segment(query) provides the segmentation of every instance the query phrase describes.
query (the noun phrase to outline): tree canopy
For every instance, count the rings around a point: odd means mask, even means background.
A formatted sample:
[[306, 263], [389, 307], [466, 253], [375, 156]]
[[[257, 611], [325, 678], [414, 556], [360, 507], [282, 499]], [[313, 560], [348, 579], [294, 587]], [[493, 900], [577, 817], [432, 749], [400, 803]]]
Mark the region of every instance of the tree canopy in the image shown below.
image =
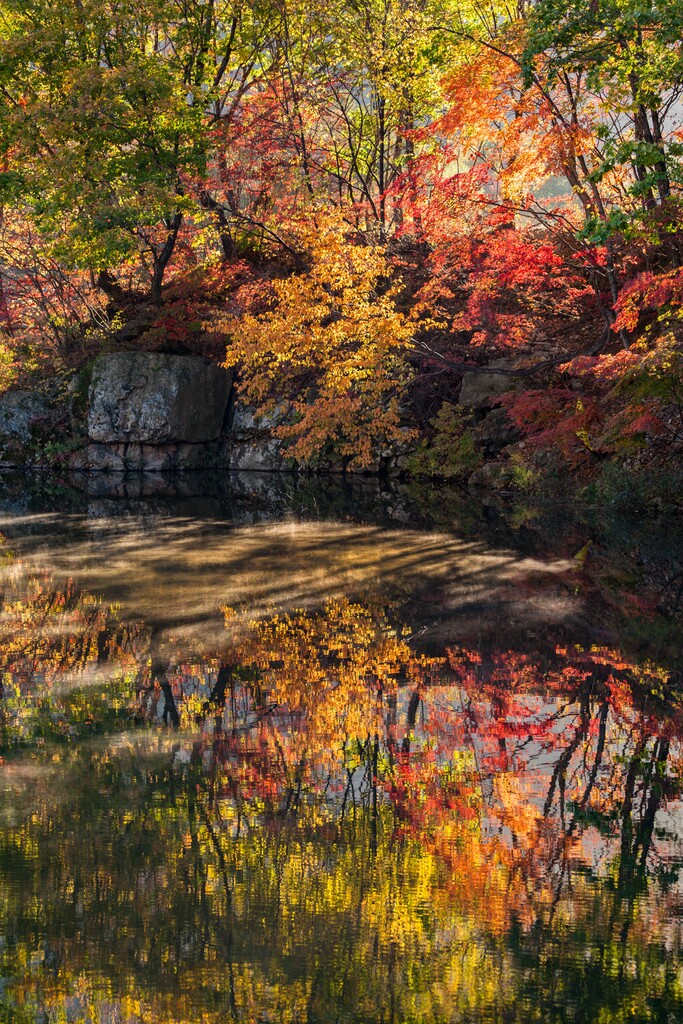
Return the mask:
[[[576, 456], [617, 452], [612, 437], [628, 445], [680, 443], [671, 396], [678, 389], [683, 161], [681, 4], [606, 0], [590, 3], [453, 4], [450, 0], [344, 0], [312, 5], [290, 0], [128, 0], [65, 2], [4, 0], [0, 5], [0, 242], [4, 367], [9, 384], [26, 347], [61, 365], [113, 336], [136, 302], [172, 306], [175, 342], [199, 346], [212, 334], [228, 345], [228, 362], [241, 370], [247, 394], [269, 404], [290, 400], [297, 365], [312, 369], [292, 421], [281, 428], [304, 462], [321, 442], [347, 454], [367, 434], [358, 458], [366, 464], [405, 427], [437, 432], [465, 370], [505, 353], [518, 361], [553, 408], [552, 416], [579, 441]], [[320, 296], [334, 286], [319, 277], [317, 254], [334, 220], [339, 260], [367, 268], [368, 279], [356, 287], [376, 309], [359, 325]], [[603, 409], [598, 435], [562, 400], [570, 374], [583, 407]], [[633, 396], [650, 390], [647, 427], [642, 401], [609, 386], [617, 378], [635, 382]], [[541, 434], [531, 400], [516, 421]], [[357, 389], [359, 365], [385, 387]], [[345, 354], [329, 342], [347, 326]], [[346, 375], [352, 361], [347, 391], [329, 383]], [[662, 347], [674, 354], [670, 360], [651, 358]], [[289, 315], [296, 300], [298, 326]]]

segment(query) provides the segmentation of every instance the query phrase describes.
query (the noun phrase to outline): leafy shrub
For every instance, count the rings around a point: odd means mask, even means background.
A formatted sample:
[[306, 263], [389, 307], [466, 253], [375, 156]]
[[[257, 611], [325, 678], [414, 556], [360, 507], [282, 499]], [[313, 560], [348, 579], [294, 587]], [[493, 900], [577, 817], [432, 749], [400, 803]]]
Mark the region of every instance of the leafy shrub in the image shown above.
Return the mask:
[[417, 451], [411, 458], [408, 465], [411, 475], [440, 477], [444, 479], [465, 479], [483, 464], [483, 455], [475, 440], [466, 415], [460, 409], [445, 401], [431, 423], [433, 434], [429, 440], [423, 441]]

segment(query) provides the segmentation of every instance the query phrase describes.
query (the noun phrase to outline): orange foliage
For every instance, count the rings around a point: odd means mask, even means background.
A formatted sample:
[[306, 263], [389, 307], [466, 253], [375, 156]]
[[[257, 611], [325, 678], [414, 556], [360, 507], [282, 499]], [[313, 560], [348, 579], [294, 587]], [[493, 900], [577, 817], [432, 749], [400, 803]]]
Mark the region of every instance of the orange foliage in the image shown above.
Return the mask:
[[231, 336], [225, 365], [240, 368], [242, 395], [255, 404], [260, 415], [269, 415], [284, 401], [289, 404], [289, 421], [277, 428], [277, 434], [288, 441], [291, 456], [301, 461], [312, 462], [328, 444], [353, 466], [369, 466], [377, 456], [377, 446], [406, 439], [400, 423], [400, 392], [409, 377], [405, 356], [412, 334], [412, 325], [396, 307], [397, 287], [382, 284], [390, 269], [381, 248], [352, 240], [339, 218], [318, 213], [315, 222], [300, 227], [299, 243], [308, 263], [307, 272], [273, 282], [273, 309], [260, 314], [228, 319], [225, 325]]

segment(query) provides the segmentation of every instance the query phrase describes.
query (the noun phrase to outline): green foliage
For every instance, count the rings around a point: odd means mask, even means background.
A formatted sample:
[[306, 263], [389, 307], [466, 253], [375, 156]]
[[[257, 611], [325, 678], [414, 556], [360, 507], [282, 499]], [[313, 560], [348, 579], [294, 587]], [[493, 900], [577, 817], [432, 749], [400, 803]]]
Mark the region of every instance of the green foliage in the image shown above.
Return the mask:
[[[622, 177], [622, 202], [607, 209], [601, 204], [582, 232], [583, 239], [601, 245], [614, 233], [631, 230], [635, 224], [646, 222], [657, 200], [673, 203], [672, 184], [680, 182], [683, 175], [679, 134], [665, 127], [672, 95], [683, 83], [683, 47], [681, 40], [683, 5], [679, 0], [645, 0], [606, 0], [588, 5], [580, 1], [541, 0], [531, 6], [526, 22], [526, 45], [522, 59], [527, 89], [531, 86], [542, 65], [551, 88], [560, 81], [575, 77], [576, 97], [569, 93], [572, 103], [578, 103], [582, 80], [605, 112], [594, 131], [600, 141], [599, 160], [585, 177], [590, 186], [598, 184], [613, 171]], [[622, 203], [629, 196], [636, 204]]]
[[522, 492], [531, 491], [540, 484], [541, 476], [538, 466], [528, 459], [523, 452], [518, 450], [512, 454], [510, 461], [511, 478], [512, 486], [517, 490]]
[[409, 471], [412, 475], [437, 477], [448, 480], [466, 479], [483, 463], [483, 455], [473, 436], [470, 419], [463, 411], [450, 403], [444, 402], [436, 417], [431, 421], [432, 435], [429, 439], [422, 441], [415, 454], [410, 457], [408, 464]]
[[137, 256], [147, 263], [157, 291], [182, 219], [201, 210], [191, 184], [206, 173], [211, 144], [211, 124], [230, 100], [234, 80], [248, 65], [259, 23], [259, 6], [247, 14], [238, 0], [231, 4], [177, 3], [172, 0], [142, 0], [134, 5], [86, 0], [82, 3], [5, 0], [0, 6], [0, 80], [3, 86], [0, 107], [0, 138], [3, 154], [18, 170], [6, 171], [3, 192], [21, 199], [40, 235], [50, 242], [51, 253], [65, 266], [104, 270]]

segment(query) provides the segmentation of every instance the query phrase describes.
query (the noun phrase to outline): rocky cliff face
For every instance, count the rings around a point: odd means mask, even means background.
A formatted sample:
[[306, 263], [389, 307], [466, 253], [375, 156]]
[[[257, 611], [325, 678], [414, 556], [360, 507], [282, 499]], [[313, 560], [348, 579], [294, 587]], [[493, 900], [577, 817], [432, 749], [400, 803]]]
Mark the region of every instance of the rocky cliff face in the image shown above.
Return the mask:
[[199, 357], [143, 352], [123, 352], [99, 356], [93, 363], [86, 403], [86, 431], [89, 442], [71, 458], [71, 468], [80, 471], [98, 471], [110, 473], [171, 472], [216, 466], [222, 461], [220, 441], [233, 379], [226, 370]]
[[[297, 464], [288, 456], [286, 443], [277, 436], [277, 429], [291, 417], [292, 409], [284, 404], [269, 416], [257, 416], [251, 406], [232, 401], [232, 375], [223, 368], [199, 356], [128, 351], [100, 355], [70, 381], [68, 402], [62, 394], [51, 402], [32, 392], [13, 392], [0, 397], [0, 468], [24, 467], [39, 470], [66, 466], [77, 474], [103, 474], [123, 480], [134, 476], [173, 475], [191, 470], [293, 471]], [[396, 451], [379, 452], [371, 473], [382, 473], [399, 467]], [[323, 453], [311, 472], [344, 472], [344, 460], [328, 458]]]
[[186, 443], [201, 444], [217, 440], [221, 433], [232, 382], [231, 375], [223, 368], [197, 357], [143, 352], [125, 352], [99, 356], [93, 366], [88, 398], [87, 433], [90, 440], [97, 443], [155, 445]]

